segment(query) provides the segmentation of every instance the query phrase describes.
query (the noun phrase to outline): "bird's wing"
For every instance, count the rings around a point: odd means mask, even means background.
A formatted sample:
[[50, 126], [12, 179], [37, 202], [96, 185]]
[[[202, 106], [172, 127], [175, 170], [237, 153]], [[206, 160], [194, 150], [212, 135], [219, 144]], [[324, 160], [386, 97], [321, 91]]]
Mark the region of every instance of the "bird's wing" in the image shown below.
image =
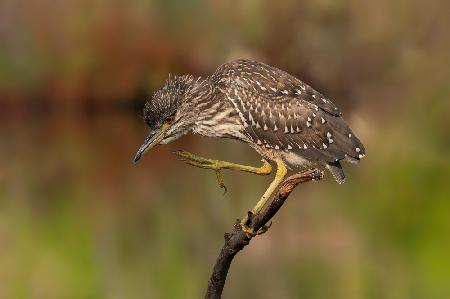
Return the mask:
[[[232, 73], [232, 79], [228, 76], [223, 77], [217, 82], [228, 100], [232, 102], [244, 125], [246, 134], [257, 144], [270, 148], [295, 152], [310, 160], [331, 162], [343, 159], [347, 156], [352, 160], [358, 160], [364, 156], [364, 147], [342, 118], [339, 111], [330, 100], [323, 101], [321, 95], [308, 86], [302, 85], [301, 81], [281, 71], [275, 73], [266, 67], [258, 63], [254, 66], [247, 66], [253, 68], [253, 74], [241, 65]], [[255, 75], [255, 69], [260, 67], [267, 70], [265, 76]], [[241, 72], [238, 77], [235, 72]]]
[[336, 107], [332, 101], [300, 80], [284, 71], [260, 62], [242, 59], [237, 60], [221, 65], [216, 71], [213, 76], [217, 83], [229, 86], [235, 85], [251, 91], [252, 90], [275, 100], [282, 101], [290, 101], [288, 100], [302, 101], [306, 104], [314, 108], [316, 107], [332, 115], [339, 116], [342, 112]]

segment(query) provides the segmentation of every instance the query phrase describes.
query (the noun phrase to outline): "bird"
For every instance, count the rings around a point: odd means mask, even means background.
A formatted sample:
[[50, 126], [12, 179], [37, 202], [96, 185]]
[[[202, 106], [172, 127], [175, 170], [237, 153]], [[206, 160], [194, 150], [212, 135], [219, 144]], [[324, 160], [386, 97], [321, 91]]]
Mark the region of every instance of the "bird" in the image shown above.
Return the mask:
[[246, 59], [239, 59], [220, 65], [210, 76], [196, 76], [190, 75], [170, 76], [162, 88], [154, 93], [144, 106], [143, 119], [150, 129], [150, 133], [135, 155], [134, 163], [141, 159], [142, 155], [155, 146], [169, 143], [189, 133], [216, 138], [231, 138], [246, 143], [262, 157], [263, 166], [255, 167], [201, 157], [181, 150], [175, 153], [190, 165], [215, 170], [220, 186], [224, 187], [220, 172], [223, 169], [233, 169], [266, 176], [272, 172], [272, 163], [277, 167], [275, 177], [259, 201], [250, 212], [257, 215], [287, 174], [288, 169], [301, 170], [311, 166], [322, 166], [328, 170], [339, 184], [345, 183], [345, 175], [340, 161], [358, 163], [365, 155], [364, 145], [345, 122], [339, 109], [331, 100], [299, 79], [282, 70], [264, 63]]

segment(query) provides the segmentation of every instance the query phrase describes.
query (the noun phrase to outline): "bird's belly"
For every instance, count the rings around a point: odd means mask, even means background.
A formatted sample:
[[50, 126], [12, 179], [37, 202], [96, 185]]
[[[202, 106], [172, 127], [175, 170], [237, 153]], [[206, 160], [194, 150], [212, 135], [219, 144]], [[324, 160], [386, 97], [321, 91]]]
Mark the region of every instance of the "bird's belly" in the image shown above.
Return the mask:
[[262, 146], [250, 145], [264, 158], [273, 161], [277, 158], [281, 158], [285, 162], [289, 168], [294, 169], [299, 169], [297, 168], [303, 169], [311, 166], [315, 164], [314, 163], [305, 158], [298, 154], [293, 152], [288, 152], [280, 151], [268, 148]]
[[229, 138], [233, 138], [238, 139], [243, 141], [247, 141], [249, 139], [242, 133], [241, 126], [234, 123], [226, 123], [211, 125], [202, 123], [197, 125], [193, 131], [194, 133], [199, 134], [203, 136], [210, 137]]
[[282, 159], [292, 168], [304, 168], [311, 167], [314, 163], [299, 155], [293, 152], [282, 152], [281, 155]]

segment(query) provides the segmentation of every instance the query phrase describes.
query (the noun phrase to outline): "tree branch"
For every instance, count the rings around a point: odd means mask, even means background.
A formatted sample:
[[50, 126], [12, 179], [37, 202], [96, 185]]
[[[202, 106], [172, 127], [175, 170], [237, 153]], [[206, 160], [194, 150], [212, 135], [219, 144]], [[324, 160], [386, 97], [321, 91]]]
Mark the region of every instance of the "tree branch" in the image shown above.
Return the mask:
[[[214, 266], [213, 271], [209, 280], [205, 299], [220, 299], [228, 273], [229, 268], [235, 255], [247, 245], [253, 237], [246, 234], [243, 230], [239, 219], [235, 222], [232, 232], [224, 234], [225, 243], [221, 250]], [[310, 169], [303, 172], [292, 175], [283, 181], [277, 193], [259, 214], [253, 215], [249, 211], [248, 220], [245, 224], [256, 232], [262, 228], [274, 217], [285, 201], [298, 184], [313, 180], [316, 181], [322, 179], [323, 173], [317, 169]]]

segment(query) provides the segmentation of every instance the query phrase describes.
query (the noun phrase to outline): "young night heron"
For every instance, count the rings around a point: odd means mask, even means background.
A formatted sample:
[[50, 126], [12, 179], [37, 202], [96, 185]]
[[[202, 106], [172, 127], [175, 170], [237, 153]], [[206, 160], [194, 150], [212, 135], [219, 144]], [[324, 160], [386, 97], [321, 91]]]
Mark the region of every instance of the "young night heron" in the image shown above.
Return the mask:
[[346, 180], [339, 161], [358, 162], [365, 154], [364, 146], [351, 130], [341, 116], [341, 112], [329, 99], [298, 79], [281, 70], [259, 62], [248, 60], [237, 60], [220, 66], [212, 75], [207, 77], [179, 76], [169, 79], [163, 88], [155, 93], [150, 101], [145, 104], [144, 119], [151, 130], [149, 135], [138, 151], [134, 160], [136, 163], [146, 151], [158, 144], [166, 144], [188, 133], [195, 133], [205, 136], [237, 139], [250, 145], [264, 158], [264, 164], [260, 167], [253, 167], [199, 157], [183, 151], [176, 152], [189, 164], [216, 171], [220, 185], [224, 186], [220, 174], [220, 169], [234, 169], [267, 176], [273, 169], [267, 160], [276, 164], [276, 177], [252, 211], [255, 214], [259, 213], [270, 196], [284, 178], [288, 168], [297, 169], [312, 165], [323, 165], [331, 172], [338, 183], [342, 183]]

